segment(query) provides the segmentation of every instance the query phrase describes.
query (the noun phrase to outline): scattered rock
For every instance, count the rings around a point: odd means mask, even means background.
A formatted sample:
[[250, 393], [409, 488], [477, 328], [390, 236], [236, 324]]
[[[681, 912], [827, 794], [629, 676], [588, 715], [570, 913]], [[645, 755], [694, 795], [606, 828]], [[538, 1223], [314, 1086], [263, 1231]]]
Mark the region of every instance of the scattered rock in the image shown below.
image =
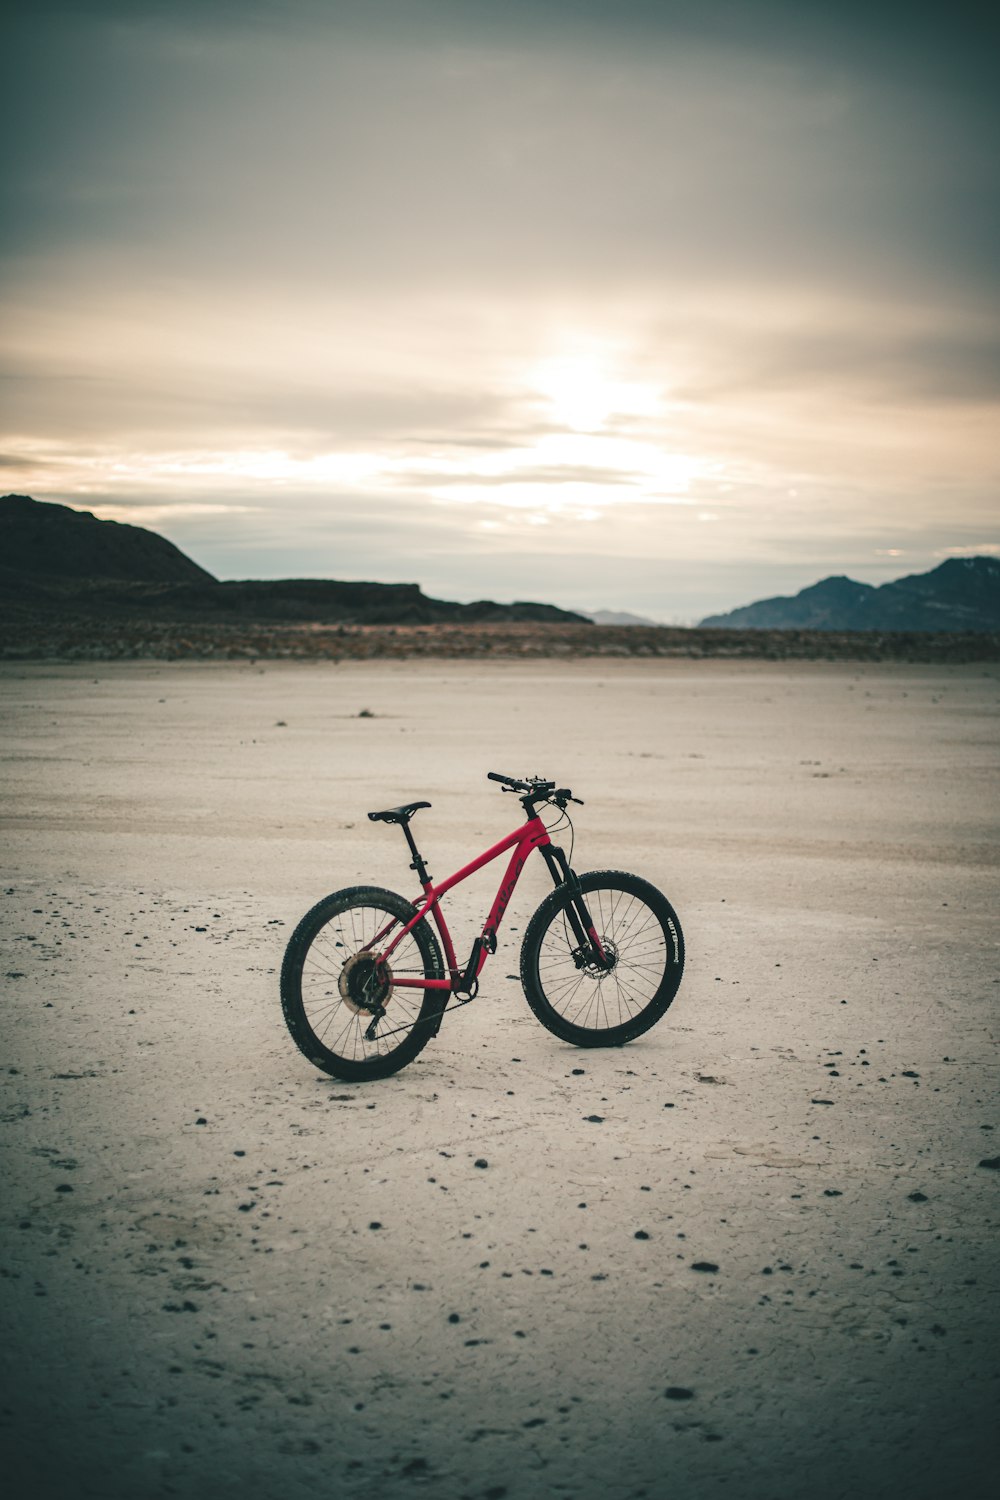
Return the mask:
[[694, 1398], [695, 1392], [688, 1388], [677, 1386], [671, 1386], [666, 1388], [663, 1394], [666, 1399], [678, 1401], [686, 1401]]
[[718, 1272], [719, 1268], [717, 1264], [706, 1261], [699, 1261], [692, 1264], [690, 1268], [694, 1271], [713, 1274]]

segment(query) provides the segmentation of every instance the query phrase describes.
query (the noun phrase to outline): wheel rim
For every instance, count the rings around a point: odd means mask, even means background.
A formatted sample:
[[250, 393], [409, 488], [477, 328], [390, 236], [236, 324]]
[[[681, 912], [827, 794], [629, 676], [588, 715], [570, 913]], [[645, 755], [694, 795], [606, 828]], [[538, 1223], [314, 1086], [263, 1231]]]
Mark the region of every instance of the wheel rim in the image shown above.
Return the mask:
[[567, 1023], [589, 1031], [611, 1030], [630, 1022], [650, 1005], [662, 986], [673, 955], [662, 920], [642, 898], [628, 891], [608, 887], [583, 893], [601, 943], [615, 956], [612, 968], [599, 971], [593, 963], [581, 965], [579, 949], [564, 907], [555, 914], [540, 943], [538, 961], [539, 982], [550, 1007]]
[[[303, 1015], [319, 1046], [344, 1061], [361, 1062], [389, 1054], [406, 1041], [420, 1015], [426, 992], [420, 989], [401, 989], [391, 981], [400, 977], [422, 977], [425, 972], [422, 954], [412, 933], [405, 935], [393, 953], [391, 965], [376, 973], [369, 947], [390, 923], [392, 931], [378, 944], [388, 943], [400, 924], [398, 916], [379, 905], [357, 905], [331, 917], [315, 935], [304, 958], [300, 986]], [[365, 1035], [375, 1020], [375, 1037]], [[384, 1007], [385, 1014], [376, 1019], [379, 1006]]]

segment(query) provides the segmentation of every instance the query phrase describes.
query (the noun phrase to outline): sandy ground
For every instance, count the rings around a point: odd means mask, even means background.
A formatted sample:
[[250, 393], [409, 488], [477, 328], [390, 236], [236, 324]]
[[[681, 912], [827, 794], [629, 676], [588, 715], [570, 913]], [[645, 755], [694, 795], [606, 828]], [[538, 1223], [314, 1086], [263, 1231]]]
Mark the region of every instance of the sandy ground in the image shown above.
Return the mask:
[[[747, 1497], [756, 1500], [992, 1493], [997, 1459], [997, 1105], [999, 668], [616, 662], [15, 665], [2, 668], [5, 863], [2, 1124], [3, 1461], [12, 1496], [349, 1497]], [[544, 867], [525, 872], [478, 1000], [446, 1019], [441, 1035], [397, 1078], [352, 1088], [320, 1075], [295, 1050], [281, 1023], [276, 974], [291, 927], [318, 896], [363, 878], [412, 891], [399, 832], [367, 823], [366, 810], [425, 795], [435, 805], [414, 824], [433, 874], [441, 877], [516, 823], [519, 807], [483, 780], [486, 769], [553, 774], [577, 790], [575, 866], [636, 869], [666, 890], [685, 924], [689, 970], [671, 1011], [647, 1037], [623, 1050], [576, 1052], [535, 1022], [514, 978], [525, 921], [547, 887]], [[495, 885], [491, 875], [455, 893], [452, 924], [466, 949]]]

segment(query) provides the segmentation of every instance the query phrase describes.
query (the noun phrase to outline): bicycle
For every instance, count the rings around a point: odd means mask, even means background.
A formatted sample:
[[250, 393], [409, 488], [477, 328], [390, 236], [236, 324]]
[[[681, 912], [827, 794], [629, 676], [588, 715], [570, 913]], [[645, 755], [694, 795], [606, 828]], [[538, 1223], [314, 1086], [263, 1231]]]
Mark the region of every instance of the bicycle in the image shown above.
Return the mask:
[[[445, 880], [434, 885], [409, 827], [415, 812], [432, 805], [422, 800], [367, 814], [370, 820], [401, 826], [424, 894], [413, 902], [389, 890], [371, 886], [350, 887], [323, 898], [302, 918], [289, 940], [282, 965], [280, 987], [284, 1019], [299, 1050], [319, 1069], [342, 1080], [357, 1081], [386, 1077], [410, 1063], [439, 1030], [444, 1014], [475, 999], [483, 966], [497, 948], [497, 931], [530, 853], [540, 851], [556, 885], [531, 917], [521, 946], [520, 977], [527, 1001], [538, 1020], [560, 1039], [582, 1047], [623, 1045], [647, 1031], [663, 1016], [677, 993], [683, 972], [684, 946], [680, 922], [666, 897], [642, 877], [612, 870], [577, 875], [549, 834], [571, 824], [568, 803], [583, 804], [567, 789], [538, 777], [523, 780], [490, 771], [487, 778], [520, 797], [527, 821]], [[447, 892], [510, 849], [511, 857], [493, 903], [464, 967], [460, 967], [440, 902]], [[556, 807], [562, 815], [547, 829], [539, 808]]]

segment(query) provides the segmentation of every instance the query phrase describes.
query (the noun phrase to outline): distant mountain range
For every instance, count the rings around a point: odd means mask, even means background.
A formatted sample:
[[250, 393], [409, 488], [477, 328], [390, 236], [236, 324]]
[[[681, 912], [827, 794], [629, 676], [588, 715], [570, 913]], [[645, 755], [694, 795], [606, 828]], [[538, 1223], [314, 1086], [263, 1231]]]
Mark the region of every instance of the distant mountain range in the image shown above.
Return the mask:
[[544, 604], [519, 601], [507, 606], [486, 599], [465, 605], [426, 597], [418, 585], [308, 579], [220, 582], [166, 539], [141, 527], [97, 519], [92, 514], [18, 495], [0, 497], [0, 601], [8, 615], [47, 613], [133, 616], [210, 621], [310, 622], [328, 624], [375, 624], [476, 623], [494, 621], [585, 623], [585, 616]]
[[912, 575], [876, 587], [841, 576], [831, 576], [791, 597], [778, 596], [706, 618], [700, 622], [702, 628], [907, 632], [995, 632], [1000, 629], [1000, 559], [978, 556], [950, 559], [925, 574]]
[[615, 610], [597, 610], [587, 612], [586, 617], [594, 623], [603, 626], [632, 626], [655, 627], [660, 623], [647, 617], [637, 615], [629, 611]]
[[[379, 625], [465, 624], [526, 622], [665, 628], [624, 611], [595, 611], [585, 615], [530, 601], [505, 605], [486, 600], [463, 604], [429, 598], [418, 585], [309, 579], [220, 582], [164, 537], [140, 527], [96, 519], [92, 514], [18, 495], [0, 497], [0, 609], [9, 620], [70, 617], [234, 624], [241, 623]], [[702, 620], [700, 628], [842, 632], [1000, 632], [1000, 559], [982, 556], [950, 559], [931, 571], [875, 587], [843, 577], [830, 577], [790, 597], [772, 598]]]

